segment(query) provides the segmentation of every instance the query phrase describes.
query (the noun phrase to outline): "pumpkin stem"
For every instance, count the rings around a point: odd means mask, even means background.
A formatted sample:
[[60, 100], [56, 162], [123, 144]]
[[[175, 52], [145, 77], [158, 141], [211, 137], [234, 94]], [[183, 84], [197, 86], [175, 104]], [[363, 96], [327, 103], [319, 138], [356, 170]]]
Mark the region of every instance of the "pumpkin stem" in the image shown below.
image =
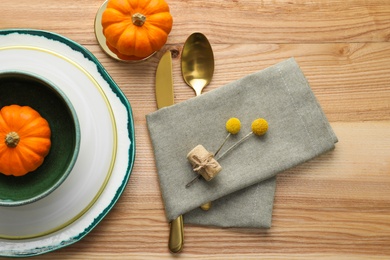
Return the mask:
[[133, 24], [140, 27], [144, 24], [146, 20], [146, 16], [142, 14], [138, 13], [134, 13], [136, 14], [132, 15], [132, 20]]
[[7, 146], [11, 148], [15, 148], [18, 144], [20, 140], [20, 139], [19, 135], [15, 132], [11, 132], [7, 134], [5, 138], [5, 142]]

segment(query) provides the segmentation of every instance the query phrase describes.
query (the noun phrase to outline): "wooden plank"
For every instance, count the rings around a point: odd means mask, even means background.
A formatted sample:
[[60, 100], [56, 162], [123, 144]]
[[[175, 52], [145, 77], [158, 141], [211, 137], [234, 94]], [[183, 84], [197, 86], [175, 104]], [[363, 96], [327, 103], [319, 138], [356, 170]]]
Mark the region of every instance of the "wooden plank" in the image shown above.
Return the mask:
[[[214, 77], [209, 86], [204, 89], [205, 93], [252, 73], [273, 65], [288, 58], [293, 57], [297, 60], [311, 87], [330, 121], [355, 121], [390, 120], [390, 62], [390, 43], [350, 43], [298, 44], [213, 44], [213, 48], [216, 61]], [[155, 110], [154, 83], [154, 77], [157, 63], [162, 53], [167, 49], [180, 52], [183, 45], [168, 45], [150, 60], [144, 63], [131, 64], [121, 63], [114, 63], [96, 46], [87, 46], [96, 55], [125, 93], [136, 111], [135, 115], [140, 122], [145, 123], [144, 115]], [[180, 75], [180, 55], [173, 59], [175, 92], [175, 103], [181, 102], [194, 96], [193, 90], [186, 85]]]
[[[332, 42], [387, 42], [390, 34], [390, 6], [387, 1], [379, 0], [346, 0], [342, 1], [330, 0], [305, 1], [301, 0], [280, 1], [272, 0], [239, 0], [231, 1], [221, 0], [179, 1], [169, 0], [168, 2], [174, 19], [174, 25], [168, 43], [173, 44], [183, 43], [191, 32], [200, 31], [209, 36], [212, 43], [305, 43]], [[16, 4], [13, 0], [2, 1], [1, 8], [2, 13], [0, 20], [2, 28], [26, 27], [54, 31], [64, 35], [83, 44], [94, 44], [93, 25], [95, 15], [103, 0], [78, 1], [68, 0], [61, 1], [60, 5], [54, 1], [21, 0]]]

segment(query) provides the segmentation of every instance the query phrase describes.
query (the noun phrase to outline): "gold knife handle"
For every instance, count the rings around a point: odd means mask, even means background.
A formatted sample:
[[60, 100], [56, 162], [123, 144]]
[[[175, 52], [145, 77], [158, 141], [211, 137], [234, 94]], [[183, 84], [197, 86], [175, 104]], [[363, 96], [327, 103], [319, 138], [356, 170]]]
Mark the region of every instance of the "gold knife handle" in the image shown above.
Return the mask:
[[173, 253], [178, 253], [183, 249], [184, 241], [184, 234], [183, 221], [183, 217], [181, 214], [180, 216], [171, 222], [170, 227], [169, 242], [168, 247], [169, 245], [169, 250]]
[[211, 207], [212, 203], [210, 202], [208, 202], [200, 206], [201, 209], [205, 211], [208, 211]]

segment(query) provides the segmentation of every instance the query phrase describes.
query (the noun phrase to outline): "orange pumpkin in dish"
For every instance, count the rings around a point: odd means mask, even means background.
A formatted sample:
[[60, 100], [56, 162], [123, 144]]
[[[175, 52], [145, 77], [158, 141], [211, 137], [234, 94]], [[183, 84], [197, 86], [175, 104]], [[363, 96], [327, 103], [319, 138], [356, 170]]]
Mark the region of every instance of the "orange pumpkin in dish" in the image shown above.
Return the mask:
[[0, 143], [0, 173], [7, 175], [22, 176], [37, 169], [43, 162], [45, 157], [49, 152], [51, 145], [51, 131], [48, 122], [35, 110], [28, 106], [11, 105], [9, 106], [4, 106], [0, 111], [0, 137], [2, 140]]
[[169, 34], [172, 28], [173, 20], [167, 4], [164, 0], [109, 0], [106, 9], [103, 13], [102, 20], [103, 33], [106, 38], [106, 43], [110, 50], [117, 54], [119, 58], [127, 60], [141, 60], [151, 55], [155, 52], [161, 49], [166, 42]]

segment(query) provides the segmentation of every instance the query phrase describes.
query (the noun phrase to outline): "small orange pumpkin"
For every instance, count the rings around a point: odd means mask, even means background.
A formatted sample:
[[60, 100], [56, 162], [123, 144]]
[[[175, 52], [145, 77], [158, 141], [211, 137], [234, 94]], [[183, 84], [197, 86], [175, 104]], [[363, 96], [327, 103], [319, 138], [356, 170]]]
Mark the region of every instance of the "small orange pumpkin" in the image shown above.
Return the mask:
[[169, 34], [172, 28], [173, 20], [169, 11], [169, 7], [164, 0], [109, 0], [105, 11], [103, 12], [102, 19], [103, 34], [105, 34], [107, 46], [122, 59], [131, 60], [139, 60], [148, 57], [156, 51], [160, 50], [166, 42]]
[[37, 169], [43, 162], [51, 147], [51, 131], [48, 122], [35, 110], [28, 106], [11, 105], [9, 106], [4, 106], [0, 111], [0, 137], [2, 140], [0, 143], [0, 172], [6, 175], [22, 176]]

